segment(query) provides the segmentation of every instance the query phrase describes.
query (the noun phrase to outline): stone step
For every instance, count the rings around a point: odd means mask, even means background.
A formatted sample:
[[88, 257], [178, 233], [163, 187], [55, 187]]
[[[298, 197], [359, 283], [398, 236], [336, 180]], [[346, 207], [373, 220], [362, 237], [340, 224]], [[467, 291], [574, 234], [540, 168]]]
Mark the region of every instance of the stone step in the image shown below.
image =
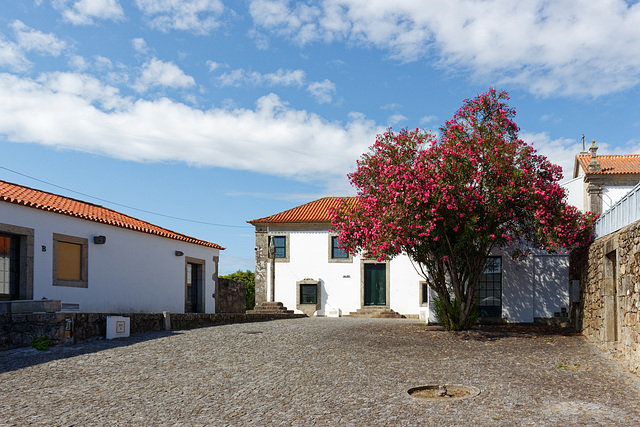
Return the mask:
[[281, 302], [263, 302], [258, 305], [262, 307], [266, 307], [275, 308], [284, 307], [283, 303]]
[[282, 302], [264, 302], [255, 306], [253, 310], [247, 311], [247, 313], [266, 314], [282, 313], [287, 314], [293, 314], [294, 312], [293, 310], [289, 310], [284, 306]]
[[347, 315], [343, 317], [369, 318], [406, 318], [404, 316], [387, 307], [367, 307], [358, 309], [356, 312], [351, 312]]
[[292, 314], [295, 312], [292, 310], [270, 310], [272, 311], [266, 310], [249, 310], [245, 312], [248, 314]]
[[252, 310], [246, 312], [251, 313], [285, 313], [290, 314], [294, 312], [293, 310], [284, 309], [278, 310], [263, 308], [255, 308]]

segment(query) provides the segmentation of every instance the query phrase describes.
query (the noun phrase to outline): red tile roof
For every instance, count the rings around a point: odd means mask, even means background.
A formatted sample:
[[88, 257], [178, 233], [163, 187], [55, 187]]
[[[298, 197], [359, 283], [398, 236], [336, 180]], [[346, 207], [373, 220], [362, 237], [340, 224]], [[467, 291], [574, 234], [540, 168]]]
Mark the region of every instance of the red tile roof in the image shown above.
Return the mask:
[[[603, 171], [596, 174], [640, 174], [640, 154], [631, 154], [627, 155], [597, 155], [596, 157], [600, 164]], [[585, 173], [593, 174], [588, 172], [588, 165], [591, 159], [590, 154], [577, 154], [576, 159]]]
[[6, 202], [96, 222], [177, 240], [223, 250], [226, 249], [216, 244], [174, 232], [101, 206], [15, 184], [0, 180], [0, 201]]
[[278, 223], [331, 223], [331, 218], [329, 214], [329, 209], [338, 207], [344, 202], [351, 206], [358, 201], [356, 197], [326, 197], [270, 216], [253, 220], [247, 222], [251, 224]]

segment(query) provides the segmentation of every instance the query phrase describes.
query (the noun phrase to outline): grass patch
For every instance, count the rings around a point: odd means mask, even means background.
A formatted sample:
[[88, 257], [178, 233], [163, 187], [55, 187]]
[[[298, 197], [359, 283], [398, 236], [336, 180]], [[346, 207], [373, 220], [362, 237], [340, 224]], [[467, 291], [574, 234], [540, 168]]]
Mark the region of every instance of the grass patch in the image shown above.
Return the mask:
[[31, 346], [37, 350], [42, 351], [46, 351], [52, 344], [52, 340], [49, 338], [45, 336], [39, 336], [41, 337], [34, 338], [31, 343]]

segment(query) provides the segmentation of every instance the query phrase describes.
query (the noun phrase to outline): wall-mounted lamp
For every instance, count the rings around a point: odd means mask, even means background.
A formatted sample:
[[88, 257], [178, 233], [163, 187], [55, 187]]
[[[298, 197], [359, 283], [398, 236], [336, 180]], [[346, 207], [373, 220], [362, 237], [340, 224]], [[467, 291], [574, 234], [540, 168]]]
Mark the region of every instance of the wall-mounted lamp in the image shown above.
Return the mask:
[[175, 251], [175, 256], [178, 256], [179, 257], [184, 255], [185, 254], [181, 251]]
[[94, 236], [93, 239], [94, 244], [105, 244], [106, 242], [106, 236], [102, 235], [97, 235], [99, 236]]

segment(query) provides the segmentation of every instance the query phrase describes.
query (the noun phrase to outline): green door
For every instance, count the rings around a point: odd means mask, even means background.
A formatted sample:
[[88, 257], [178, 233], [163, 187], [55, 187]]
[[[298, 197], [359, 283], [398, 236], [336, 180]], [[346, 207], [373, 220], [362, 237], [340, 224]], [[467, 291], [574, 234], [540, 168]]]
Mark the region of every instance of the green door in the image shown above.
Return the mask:
[[382, 306], [386, 305], [386, 264], [364, 264], [364, 302], [365, 306]]

